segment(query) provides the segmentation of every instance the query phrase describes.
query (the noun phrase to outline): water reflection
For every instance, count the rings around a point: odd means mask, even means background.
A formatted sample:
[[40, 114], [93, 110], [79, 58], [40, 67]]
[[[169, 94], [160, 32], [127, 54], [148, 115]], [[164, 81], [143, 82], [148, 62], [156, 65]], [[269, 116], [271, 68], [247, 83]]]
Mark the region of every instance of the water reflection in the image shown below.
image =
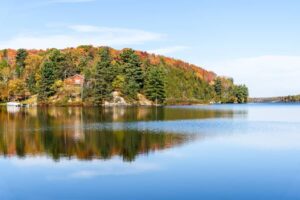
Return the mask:
[[0, 135], [0, 154], [7, 156], [13, 156], [17, 155], [19, 157], [43, 155], [45, 154], [58, 161], [62, 157], [85, 159], [108, 159], [116, 155], [121, 156], [126, 161], [133, 161], [138, 154], [145, 153], [152, 151], [168, 148], [182, 144], [188, 140], [187, 135], [162, 133], [157, 133], [133, 131], [117, 131], [107, 130], [99, 132], [93, 131], [87, 131], [79, 137], [77, 132], [59, 131], [50, 131], [30, 133], [23, 133], [19, 132], [13, 133], [5, 133]]
[[233, 117], [235, 113], [230, 110], [225, 111], [215, 110], [193, 110], [169, 107], [165, 108], [135, 107], [129, 108], [109, 108], [105, 109], [95, 108], [38, 108], [22, 109], [11, 112], [5, 108], [0, 108], [0, 154], [4, 156], [16, 156], [21, 157], [42, 155], [46, 155], [58, 161], [62, 157], [82, 159], [108, 159], [115, 155], [120, 156], [126, 161], [133, 161], [138, 154], [145, 154], [149, 152], [177, 146], [185, 143], [195, 138], [194, 134], [186, 134], [174, 131], [169, 131], [161, 124], [154, 124], [150, 123], [145, 126], [141, 122], [160, 121], [184, 119], [199, 119], [225, 117]]
[[1, 121], [7, 118], [11, 118], [18, 117], [25, 115], [29, 117], [34, 117], [34, 120], [40, 120], [35, 117], [39, 117], [67, 118], [72, 122], [76, 117], [76, 120], [81, 119], [84, 123], [99, 122], [122, 122], [139, 121], [170, 120], [204, 119], [213, 118], [233, 118], [238, 115], [245, 115], [247, 111], [243, 110], [237, 110], [227, 109], [223, 110], [217, 109], [206, 109], [210, 107], [203, 108], [197, 107], [201, 109], [193, 109], [193, 107], [160, 107], [156, 108], [150, 107], [124, 107], [98, 108], [81, 108], [77, 107], [61, 108], [40, 108], [20, 109], [20, 108], [12, 110], [12, 109], [4, 107], [0, 107], [0, 119]]
[[[0, 109], [0, 182], [0, 199], [133, 199], [141, 195], [145, 199], [300, 199], [299, 186], [300, 140], [299, 105], [271, 105], [226, 105], [204, 106], [172, 107], [153, 109], [147, 108], [93, 109], [70, 108], [50, 109], [22, 109], [18, 112], [7, 112], [6, 108]], [[157, 151], [155, 153], [148, 156], [147, 152]]]

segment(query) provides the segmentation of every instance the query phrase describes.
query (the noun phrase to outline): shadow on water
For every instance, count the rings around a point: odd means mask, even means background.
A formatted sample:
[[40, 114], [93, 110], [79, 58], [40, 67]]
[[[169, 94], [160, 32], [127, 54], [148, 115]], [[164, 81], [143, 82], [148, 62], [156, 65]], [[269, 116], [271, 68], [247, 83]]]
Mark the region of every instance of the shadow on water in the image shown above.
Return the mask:
[[230, 110], [225, 111], [217, 110], [195, 110], [167, 107], [154, 108], [148, 107], [132, 107], [130, 108], [108, 108], [104, 109], [98, 108], [39, 108], [6, 110], [6, 108], [0, 108], [0, 154], [5, 157], [9, 157], [16, 156], [21, 157], [46, 155], [56, 160], [62, 158], [74, 158], [83, 160], [100, 159], [109, 159], [114, 156], [118, 156], [122, 157], [124, 161], [134, 161], [137, 155], [173, 147], [178, 146], [193, 140], [197, 137], [193, 134], [175, 133], [167, 129], [157, 131], [149, 129], [141, 129], [138, 124], [137, 127], [131, 127], [124, 124], [128, 123], [158, 121], [164, 123], [163, 121], [218, 118], [226, 117], [232, 118], [236, 113]]

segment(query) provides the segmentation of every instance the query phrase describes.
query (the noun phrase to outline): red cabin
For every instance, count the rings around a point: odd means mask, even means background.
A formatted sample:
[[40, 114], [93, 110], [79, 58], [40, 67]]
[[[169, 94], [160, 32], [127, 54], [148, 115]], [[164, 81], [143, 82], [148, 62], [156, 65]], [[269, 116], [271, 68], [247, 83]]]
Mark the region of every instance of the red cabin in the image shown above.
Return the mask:
[[84, 83], [84, 76], [80, 75], [81, 74], [77, 74], [64, 80], [64, 83], [68, 85], [73, 85], [82, 86]]

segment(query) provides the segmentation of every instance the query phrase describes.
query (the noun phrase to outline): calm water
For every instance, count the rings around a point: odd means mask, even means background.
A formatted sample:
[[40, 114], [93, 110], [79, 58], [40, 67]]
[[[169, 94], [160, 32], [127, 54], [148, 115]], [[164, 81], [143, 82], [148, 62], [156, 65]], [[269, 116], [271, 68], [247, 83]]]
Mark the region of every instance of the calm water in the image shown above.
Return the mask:
[[279, 199], [300, 199], [300, 104], [250, 104], [246, 105], [186, 106], [158, 108], [115, 108], [107, 109], [85, 108], [12, 109], [0, 108], [0, 199], [64, 199], [106, 199], [110, 200], [159, 199]]

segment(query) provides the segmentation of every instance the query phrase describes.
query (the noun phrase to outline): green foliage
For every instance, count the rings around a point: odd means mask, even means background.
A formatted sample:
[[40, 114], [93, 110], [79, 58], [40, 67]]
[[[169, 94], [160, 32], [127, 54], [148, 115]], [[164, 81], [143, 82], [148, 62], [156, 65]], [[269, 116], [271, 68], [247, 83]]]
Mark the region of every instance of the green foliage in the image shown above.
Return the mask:
[[213, 90], [211, 86], [206, 82], [197, 77], [195, 73], [191, 70], [186, 70], [178, 68], [173, 67], [165, 64], [166, 63], [161, 62], [161, 66], [165, 71], [165, 76], [166, 84], [165, 82], [166, 99], [173, 100], [170, 102], [185, 102], [196, 101], [207, 102], [211, 100], [213, 96]]
[[164, 102], [166, 97], [165, 88], [165, 76], [164, 72], [161, 68], [157, 67], [152, 67], [148, 69], [146, 73], [145, 86], [145, 93], [147, 97], [148, 98], [153, 101], [157, 103], [162, 103]]
[[132, 99], [136, 99], [137, 98], [137, 94], [139, 91], [139, 86], [138, 84], [134, 79], [127, 77], [123, 88], [123, 93], [128, 97]]
[[20, 49], [17, 51], [16, 58], [16, 75], [17, 77], [21, 77], [23, 73], [25, 66], [25, 60], [28, 55], [28, 52], [24, 49]]
[[244, 85], [234, 85], [233, 79], [227, 78], [222, 78], [218, 77], [215, 81], [214, 84], [214, 88], [216, 95], [215, 100], [222, 103], [246, 103], [248, 100], [248, 96], [249, 96], [248, 92], [248, 88]]
[[236, 98], [237, 103], [247, 103], [249, 94], [248, 92], [248, 88], [244, 85], [238, 85], [234, 87], [234, 95]]
[[57, 49], [51, 49], [49, 54], [48, 63], [51, 63], [54, 75], [54, 79], [64, 79], [66, 77], [65, 70], [65, 58], [63, 54]]
[[124, 75], [117, 75], [113, 81], [112, 84], [113, 89], [117, 91], [120, 91], [124, 88], [125, 84], [125, 79]]
[[216, 93], [217, 96], [220, 97], [221, 97], [222, 93], [222, 80], [219, 78], [218, 77], [215, 81], [214, 85], [214, 89]]
[[[14, 50], [4, 50], [0, 51], [0, 100], [8, 99], [10, 90], [15, 92], [10, 92], [11, 95], [21, 96], [19, 94], [33, 95], [38, 93], [38, 99], [45, 102], [56, 93], [56, 98], [51, 98], [51, 102], [57, 101], [55, 99], [64, 98], [64, 88], [69, 87], [68, 94], [69, 98], [63, 99], [67, 104], [71, 97], [79, 102], [81, 96], [84, 103], [100, 105], [105, 101], [111, 99], [111, 95], [113, 91], [118, 91], [126, 100], [136, 102], [139, 93], [143, 94], [151, 100], [160, 103], [176, 102], [181, 103], [206, 103], [210, 102], [235, 103], [243, 103], [247, 101], [248, 93], [246, 86], [236, 86], [232, 79], [219, 77], [214, 81], [210, 81], [216, 76], [203, 70], [199, 69], [184, 62], [161, 56], [150, 55], [144, 52], [136, 52], [131, 49], [126, 49], [119, 51], [106, 47], [97, 48], [92, 46], [87, 45], [76, 48], [71, 48], [60, 50], [56, 49], [52, 49], [45, 51], [27, 51], [23, 49], [19, 49], [16, 54], [16, 63], [9, 56], [15, 54]], [[82, 87], [66, 79], [77, 74], [84, 75], [84, 83]], [[80, 92], [80, 97], [77, 91], [71, 89], [78, 88]]]
[[4, 59], [0, 61], [0, 70], [4, 68], [9, 67], [9, 65], [7, 61], [7, 60]]
[[110, 55], [109, 50], [108, 48], [102, 48], [99, 53], [100, 59], [96, 66], [95, 76], [95, 80], [94, 93], [95, 104], [100, 105], [104, 102], [103, 101], [109, 98], [112, 91], [112, 82], [114, 78], [113, 68], [111, 64], [111, 59]]
[[42, 67], [41, 72], [41, 79], [39, 83], [38, 97], [40, 101], [44, 101], [48, 99], [47, 98], [55, 94], [55, 89], [54, 91], [53, 85], [55, 82], [55, 77], [56, 77], [55, 73], [56, 67], [55, 63], [51, 62], [45, 62]]
[[37, 84], [35, 77], [35, 73], [31, 73], [26, 81], [27, 87], [31, 94], [36, 94], [37, 92], [37, 88], [36, 84]]
[[144, 81], [144, 77], [142, 67], [141, 69], [142, 64], [139, 58], [132, 49], [125, 49], [120, 55], [122, 68], [123, 68], [125, 76], [126, 76], [126, 83], [130, 83], [131, 87], [135, 87], [133, 89], [137, 91], [138, 91], [142, 88], [143, 88]]
[[[66, 52], [61, 56], [62, 58], [62, 69], [63, 79], [73, 76], [76, 74], [79, 74], [81, 72], [82, 68], [82, 63], [78, 63], [81, 64], [81, 65], [77, 65], [77, 59], [76, 55], [75, 55], [70, 52]], [[88, 63], [84, 63], [86, 67], [87, 64]]]

